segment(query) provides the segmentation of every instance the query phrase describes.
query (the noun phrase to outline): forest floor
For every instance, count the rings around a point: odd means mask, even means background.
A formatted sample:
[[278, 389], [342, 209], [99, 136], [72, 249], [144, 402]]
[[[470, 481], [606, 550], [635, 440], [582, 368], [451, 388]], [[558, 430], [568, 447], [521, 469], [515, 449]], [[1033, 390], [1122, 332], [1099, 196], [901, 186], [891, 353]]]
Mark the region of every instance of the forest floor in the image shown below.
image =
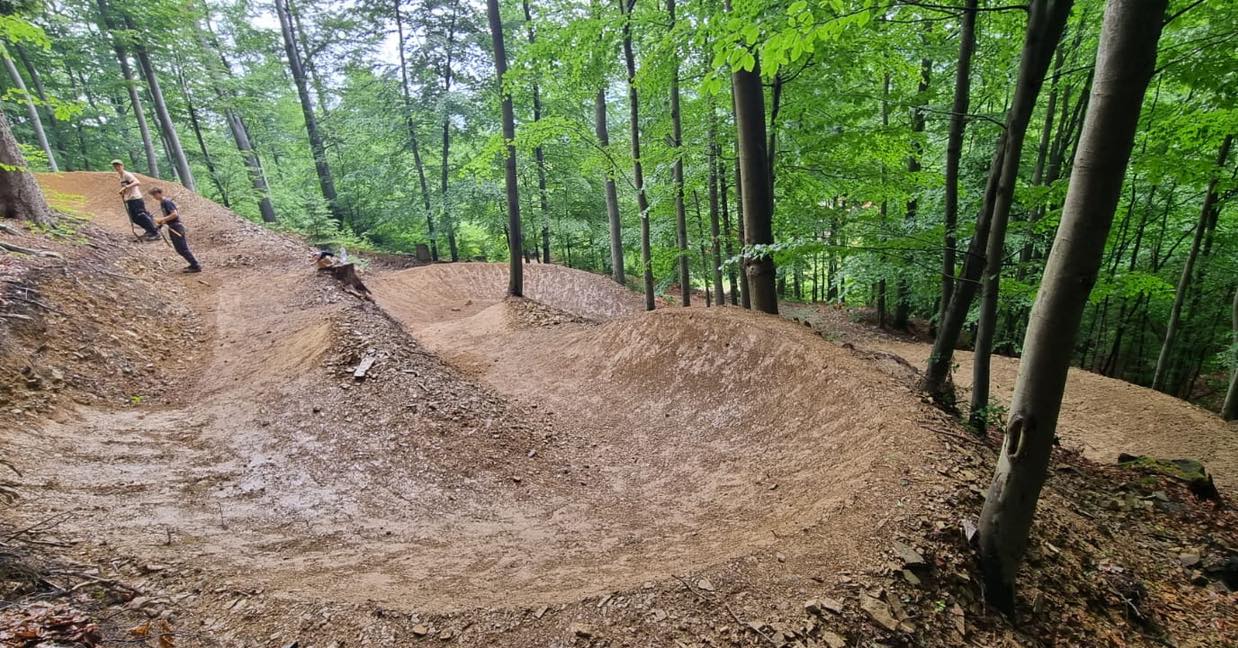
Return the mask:
[[[181, 276], [179, 259], [162, 243], [134, 243], [111, 174], [65, 173], [40, 178], [56, 206], [78, 216], [56, 232], [25, 233], [9, 241], [58, 252], [62, 258], [0, 255], [0, 456], [15, 468], [0, 490], [17, 494], [0, 519], [0, 645], [28, 646], [52, 638], [88, 645], [341, 647], [419, 645], [516, 646], [1227, 646], [1238, 641], [1235, 514], [1223, 504], [1198, 499], [1174, 478], [1112, 465], [1113, 451], [1204, 459], [1225, 495], [1234, 483], [1234, 428], [1179, 402], [1110, 380], [1086, 384], [1087, 399], [1068, 393], [1062, 438], [1029, 553], [1017, 627], [985, 609], [969, 545], [998, 439], [972, 437], [913, 390], [919, 346], [804, 311], [814, 328], [737, 309], [665, 309], [643, 314], [639, 297], [597, 276], [546, 264], [526, 267], [526, 300], [504, 299], [505, 267], [474, 263], [378, 270], [365, 276], [378, 303], [362, 302], [313, 269], [311, 249], [178, 188], [173, 190], [206, 273]], [[994, 371], [999, 395], [1009, 384], [1001, 366]]]

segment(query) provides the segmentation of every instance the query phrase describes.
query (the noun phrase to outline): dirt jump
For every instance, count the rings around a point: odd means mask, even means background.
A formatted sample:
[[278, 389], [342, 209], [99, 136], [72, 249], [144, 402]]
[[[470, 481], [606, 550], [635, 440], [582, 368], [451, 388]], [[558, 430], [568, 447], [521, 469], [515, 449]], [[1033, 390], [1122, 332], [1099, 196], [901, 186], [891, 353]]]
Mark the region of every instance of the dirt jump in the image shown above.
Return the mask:
[[[4, 413], [0, 443], [30, 491], [7, 514], [15, 528], [43, 529], [70, 550], [78, 577], [129, 583], [128, 612], [175, 620], [179, 645], [403, 646], [430, 640], [477, 646], [863, 645], [877, 640], [924, 645], [1030, 645], [967, 595], [966, 521], [977, 509], [990, 451], [920, 399], [904, 376], [795, 322], [731, 308], [643, 311], [640, 297], [602, 277], [547, 264], [526, 267], [526, 299], [506, 299], [506, 268], [484, 263], [441, 264], [366, 275], [376, 303], [361, 302], [315, 271], [305, 244], [261, 228], [178, 186], [169, 190], [189, 225], [203, 275], [177, 275], [178, 259], [160, 243], [134, 243], [111, 174], [65, 173], [40, 178], [55, 202], [92, 219], [84, 228], [96, 247], [76, 253], [92, 270], [48, 269], [40, 291], [54, 307], [44, 328], [18, 331], [7, 354], [29, 358], [35, 372], [63, 371], [66, 388], [51, 397], [30, 397]], [[1128, 387], [1139, 407], [1115, 418], [1110, 393], [1068, 397], [1063, 436], [1104, 461], [1110, 449], [1161, 455], [1175, 448], [1195, 447], [1224, 488], [1235, 483], [1235, 431], [1194, 411], [1195, 443], [1154, 423], [1192, 408]], [[1126, 556], [1064, 490], [1049, 495], [1044, 527], [1060, 550]], [[1204, 607], [1225, 602], [1190, 584], [1171, 557], [1154, 569], [1175, 570], [1171, 595]], [[1176, 633], [1221, 646], [1233, 625], [1201, 632], [1184, 612], [1160, 621]], [[1041, 569], [1048, 610], [1056, 610], [1054, 581], [1077, 567], [1054, 563]], [[1085, 645], [1094, 627], [1123, 623], [1102, 618], [1059, 637], [1061, 645]], [[945, 594], [916, 594], [924, 569]], [[1087, 490], [1077, 469], [1061, 487]]]

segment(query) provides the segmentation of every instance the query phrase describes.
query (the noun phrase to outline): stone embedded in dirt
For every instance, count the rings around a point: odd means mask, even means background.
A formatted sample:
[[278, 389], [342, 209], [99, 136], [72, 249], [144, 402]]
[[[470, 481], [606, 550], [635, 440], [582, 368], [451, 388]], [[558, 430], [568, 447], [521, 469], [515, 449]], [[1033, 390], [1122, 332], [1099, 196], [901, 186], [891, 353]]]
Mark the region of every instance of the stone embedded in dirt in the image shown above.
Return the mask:
[[860, 607], [873, 621], [883, 628], [894, 633], [899, 630], [899, 622], [892, 613], [889, 606], [884, 602], [877, 598], [866, 594], [861, 594], [860, 599]]
[[905, 569], [900, 571], [902, 576], [909, 584], [915, 586], [919, 586], [921, 582], [920, 578], [914, 574], [911, 570]]
[[1179, 554], [1178, 559], [1182, 566], [1187, 568], [1192, 567], [1200, 563], [1201, 557], [1198, 552], [1184, 552]]
[[821, 635], [821, 639], [828, 648], [845, 648], [847, 644], [846, 640], [841, 636], [831, 631], [824, 631]]
[[841, 614], [843, 609], [843, 603], [837, 600], [827, 597], [823, 597], [818, 600], [819, 605], [824, 609], [836, 614]]
[[594, 637], [594, 632], [590, 627], [582, 624], [572, 624], [569, 629], [574, 636], [585, 639], [589, 639]]
[[656, 608], [652, 610], [652, 618], [654, 622], [662, 622], [668, 618], [668, 613], [664, 610], [660, 608]]
[[533, 614], [534, 618], [541, 619], [548, 611], [550, 607], [542, 606], [534, 611]]
[[697, 583], [697, 588], [703, 591], [710, 592], [715, 591], [715, 587], [709, 580], [705, 579], [700, 579]]
[[422, 624], [418, 624], [413, 626], [411, 630], [414, 636], [419, 637], [424, 637], [428, 635], [429, 631], [428, 627]]
[[969, 545], [972, 545], [976, 540], [978, 534], [978, 530], [974, 523], [968, 519], [965, 518], [961, 520], [961, 527], [964, 538]]
[[898, 541], [893, 541], [893, 547], [896, 555], [902, 561], [904, 566], [909, 567], [916, 567], [925, 565], [925, 560], [922, 554], [909, 545]]

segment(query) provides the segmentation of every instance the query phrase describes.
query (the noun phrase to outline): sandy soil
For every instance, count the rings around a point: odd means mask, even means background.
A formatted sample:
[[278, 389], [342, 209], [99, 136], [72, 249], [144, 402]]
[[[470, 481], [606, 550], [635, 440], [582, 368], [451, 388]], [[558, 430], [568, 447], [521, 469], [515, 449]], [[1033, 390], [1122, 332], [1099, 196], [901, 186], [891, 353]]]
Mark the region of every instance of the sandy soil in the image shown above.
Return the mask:
[[[1066, 446], [1079, 449], [1088, 457], [1098, 462], [1113, 463], [1120, 453], [1147, 455], [1163, 459], [1188, 458], [1202, 461], [1222, 489], [1238, 489], [1238, 422], [1225, 422], [1213, 413], [1166, 394], [1077, 368], [1071, 368], [1060, 417], [1058, 433]], [[816, 328], [838, 339], [868, 348], [899, 354], [917, 368], [925, 367], [932, 345], [902, 336], [893, 335], [850, 321], [846, 311], [825, 305], [816, 307], [796, 305], [787, 310], [791, 316], [811, 322]], [[1011, 399], [1019, 365], [1018, 359], [994, 355], [991, 366], [994, 397], [1004, 405]], [[964, 402], [971, 382], [972, 353], [960, 350], [955, 353], [954, 380]]]

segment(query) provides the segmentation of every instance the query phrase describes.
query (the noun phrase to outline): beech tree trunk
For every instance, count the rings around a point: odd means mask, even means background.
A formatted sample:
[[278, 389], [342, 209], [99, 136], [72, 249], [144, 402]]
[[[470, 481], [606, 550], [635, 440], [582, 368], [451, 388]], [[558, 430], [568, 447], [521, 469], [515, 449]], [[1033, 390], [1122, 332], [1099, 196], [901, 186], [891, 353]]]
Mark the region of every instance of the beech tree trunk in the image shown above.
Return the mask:
[[[736, 145], [736, 156], [734, 170], [734, 184], [736, 192], [736, 217], [738, 240], [742, 249], [746, 244], [746, 240], [743, 192], [739, 154], [739, 144], [737, 140]], [[741, 259], [739, 273], [740, 305], [746, 309], [751, 309], [751, 294], [746, 265], [746, 259]], [[732, 90], [734, 95], [734, 84], [732, 84]]]
[[1152, 382], [1152, 388], [1163, 391], [1166, 387], [1171, 357], [1180, 325], [1183, 305], [1190, 289], [1194, 268], [1199, 257], [1201, 243], [1218, 199], [1217, 188], [1219, 180], [1218, 171], [1224, 168], [1234, 138], [1232, 134], [1225, 137], [1218, 153], [1215, 167], [1209, 183], [1194, 233], [1192, 244], [1178, 282], [1175, 297], [1159, 354]]
[[11, 81], [24, 98], [29, 120], [34, 131], [37, 142], [47, 158], [50, 170], [54, 172], [59, 171], [55, 156], [43, 127], [42, 120], [29, 92], [26, 88], [25, 84], [10, 55], [7, 51], [0, 50], [0, 58], [3, 58], [4, 65]]
[[[626, 285], [621, 219], [613, 170], [608, 167], [605, 180], [605, 198], [608, 215], [612, 279], [620, 285]], [[605, 89], [601, 87], [596, 94], [594, 103], [595, 113], [595, 131], [599, 146], [604, 150], [609, 150], [609, 140]]]
[[344, 213], [338, 203], [333, 176], [326, 156], [325, 149], [309, 93], [306, 77], [300, 58], [299, 50], [292, 27], [286, 0], [276, 0], [275, 5], [279, 20], [290, 71], [297, 89], [321, 191], [334, 220], [343, 225], [345, 221]]
[[[441, 214], [440, 223], [447, 234], [450, 259], [454, 262], [459, 261], [459, 251], [454, 222], [451, 212], [449, 186], [450, 116], [449, 104], [445, 101], [442, 128], [441, 144], [440, 205]], [[447, 33], [445, 65], [443, 71], [443, 95], [445, 100], [449, 98], [453, 80], [453, 60], [456, 22], [459, 14], [460, 0], [456, 0], [453, 4], [452, 15]], [[522, 247], [522, 239], [516, 242]]]
[[11, 219], [26, 220], [43, 225], [51, 225], [54, 221], [54, 217], [37, 182], [28, 169], [26, 161], [12, 133], [7, 117], [0, 110], [0, 217]]
[[[724, 236], [724, 247], [726, 259], [731, 259], [734, 255], [732, 240], [733, 237], [729, 205], [727, 171], [724, 159], [717, 150], [717, 176], [720, 187], [720, 204]], [[740, 289], [734, 264], [727, 264], [727, 271], [726, 271], [730, 293], [730, 305], [739, 305], [739, 297]]]
[[178, 85], [185, 102], [192, 129], [212, 181], [225, 207], [231, 208], [227, 189], [223, 182], [211, 157], [204, 138], [201, 125], [196, 108], [191, 97], [188, 82], [179, 66], [175, 68]]
[[[543, 147], [539, 144], [534, 149], [538, 179], [539, 201], [542, 217], [541, 237], [542, 251], [541, 263], [551, 263], [550, 236], [550, 210], [548, 200], [544, 154]], [[522, 0], [522, 4], [526, 23], [528, 41], [530, 46], [534, 45], [536, 36], [531, 15], [531, 9], [528, 0]], [[539, 86], [535, 78], [532, 84], [533, 122], [537, 123], [541, 118], [542, 109]]]
[[[155, 110], [156, 117], [168, 150], [170, 159], [182, 184], [191, 191], [196, 191], [196, 186], [191, 169], [163, 95], [156, 72], [146, 47], [140, 42], [135, 45], [135, 55], [143, 75], [147, 81], [149, 93]], [[136, 27], [127, 15], [125, 21], [130, 32], [136, 32]]]
[[714, 297], [713, 301], [718, 306], [725, 306], [725, 299], [721, 266], [722, 262], [721, 251], [721, 231], [719, 215], [719, 185], [716, 118], [712, 99], [708, 107], [709, 112], [708, 125], [708, 138], [707, 142], [708, 150], [707, 160], [708, 166], [708, 189], [710, 220], [710, 230], [712, 254], [712, 273]]
[[[111, 39], [127, 90], [142, 141], [147, 164], [147, 174], [153, 177], [160, 177], [158, 162], [156, 153], [132, 69], [128, 59], [127, 51], [120, 40], [113, 34]], [[115, 26], [106, 0], [96, 0], [99, 11], [100, 28], [103, 33], [111, 34]]]
[[411, 94], [411, 88], [405, 51], [405, 37], [400, 6], [402, 0], [393, 0], [394, 17], [397, 29], [397, 44], [399, 56], [406, 124], [409, 135], [409, 146], [413, 155], [421, 192], [422, 201], [427, 223], [427, 233], [432, 261], [438, 262], [439, 258], [437, 244], [437, 239], [426, 174], [421, 156]]
[[[739, 164], [746, 246], [773, 244], [769, 172], [766, 150], [765, 113], [763, 88], [760, 76], [759, 57], [751, 70], [737, 69], [732, 72], [732, 84], [735, 97], [735, 118], [739, 151]], [[769, 253], [746, 259], [745, 268], [752, 309], [772, 314], [778, 314], [776, 276], [776, 267]]]
[[502, 83], [507, 70], [507, 65], [500, 9], [498, 0], [487, 0], [488, 19], [493, 46], [496, 75], [496, 88], [502, 98], [502, 129], [506, 147], [505, 173], [509, 242], [509, 278], [508, 295], [518, 297], [523, 295], [522, 225], [520, 215], [515, 138], [515, 126], [513, 106], [511, 96], [503, 90]]
[[[52, 148], [65, 163], [68, 170], [74, 170], [62, 136], [58, 131], [56, 117], [49, 106], [47, 93], [37, 69], [20, 45], [13, 44], [12, 49], [17, 55], [28, 75], [34, 88], [34, 96], [38, 98], [44, 107], [41, 113], [46, 116], [47, 131], [46, 136], [49, 140]], [[49, 157], [52, 171], [57, 171], [55, 158]], [[38, 126], [42, 127], [44, 122], [40, 122]], [[72, 78], [69, 83], [73, 83]]]
[[627, 75], [629, 99], [629, 117], [631, 148], [634, 168], [634, 180], [636, 188], [641, 227], [641, 262], [643, 273], [645, 304], [646, 310], [654, 310], [656, 305], [651, 260], [649, 205], [645, 190], [640, 148], [639, 107], [639, 98], [635, 83], [636, 66], [631, 33], [631, 10], [636, 0], [618, 0], [624, 17], [623, 28], [623, 49]]
[[[924, 109], [927, 99], [925, 95], [929, 88], [932, 64], [930, 59], [924, 57], [921, 61], [921, 72], [917, 92], [918, 105], [912, 109], [911, 128], [913, 134], [912, 149], [907, 161], [907, 170], [915, 183], [915, 179], [922, 167], [920, 156], [923, 148], [918, 135], [925, 131], [926, 119]], [[897, 282], [897, 293], [892, 325], [897, 329], [907, 329], [910, 315], [910, 287], [906, 274], [901, 274]], [[911, 197], [906, 204], [905, 223], [912, 223], [916, 220], [918, 212], [918, 196], [914, 188]], [[925, 23], [926, 42], [929, 23]]]
[[[671, 53], [670, 107], [672, 131], [671, 136], [671, 146], [674, 152], [674, 159], [672, 169], [678, 252], [679, 281], [681, 288], [682, 307], [690, 306], [691, 294], [689, 246], [684, 201], [684, 188], [682, 150], [682, 133], [680, 109], [678, 52]], [[673, 37], [675, 26], [675, 0], [666, 0], [670, 24], [669, 29]]]
[[979, 430], [983, 429], [989, 397], [990, 360], [996, 328], [1000, 275], [1003, 265], [1005, 236], [1021, 159], [1023, 143], [1038, 96], [1073, 5], [1073, 0], [1033, 0], [1029, 7], [1028, 27], [1021, 57], [1019, 75], [1011, 108], [1007, 121], [1009, 137], [985, 248], [985, 266], [982, 277], [982, 297], [979, 322], [973, 358], [973, 377], [971, 389], [970, 423]]
[[1082, 134], [1060, 224], [1030, 317], [1004, 441], [995, 474], [986, 498], [979, 525], [980, 561], [983, 569], [986, 599], [1009, 615], [1014, 611], [1016, 574], [1026, 546], [1036, 506], [1045, 478], [1075, 339], [1088, 296], [1096, 279], [1133, 144], [1142, 101], [1156, 62], [1156, 50], [1167, 0], [1108, 0], [1100, 38], [1091, 103]]
[[941, 298], [938, 319], [938, 326], [942, 321], [953, 291], [956, 262], [959, 169], [962, 150], [962, 144], [970, 102], [970, 69], [975, 46], [975, 24], [978, 0], [966, 0], [960, 31], [960, 45], [947, 145], [945, 169], [943, 273], [941, 283]]
[[1238, 288], [1235, 288], [1232, 309], [1232, 331], [1231, 338], [1232, 352], [1230, 360], [1231, 364], [1229, 384], [1222, 408], [1221, 413], [1223, 420], [1230, 421], [1238, 419]]

